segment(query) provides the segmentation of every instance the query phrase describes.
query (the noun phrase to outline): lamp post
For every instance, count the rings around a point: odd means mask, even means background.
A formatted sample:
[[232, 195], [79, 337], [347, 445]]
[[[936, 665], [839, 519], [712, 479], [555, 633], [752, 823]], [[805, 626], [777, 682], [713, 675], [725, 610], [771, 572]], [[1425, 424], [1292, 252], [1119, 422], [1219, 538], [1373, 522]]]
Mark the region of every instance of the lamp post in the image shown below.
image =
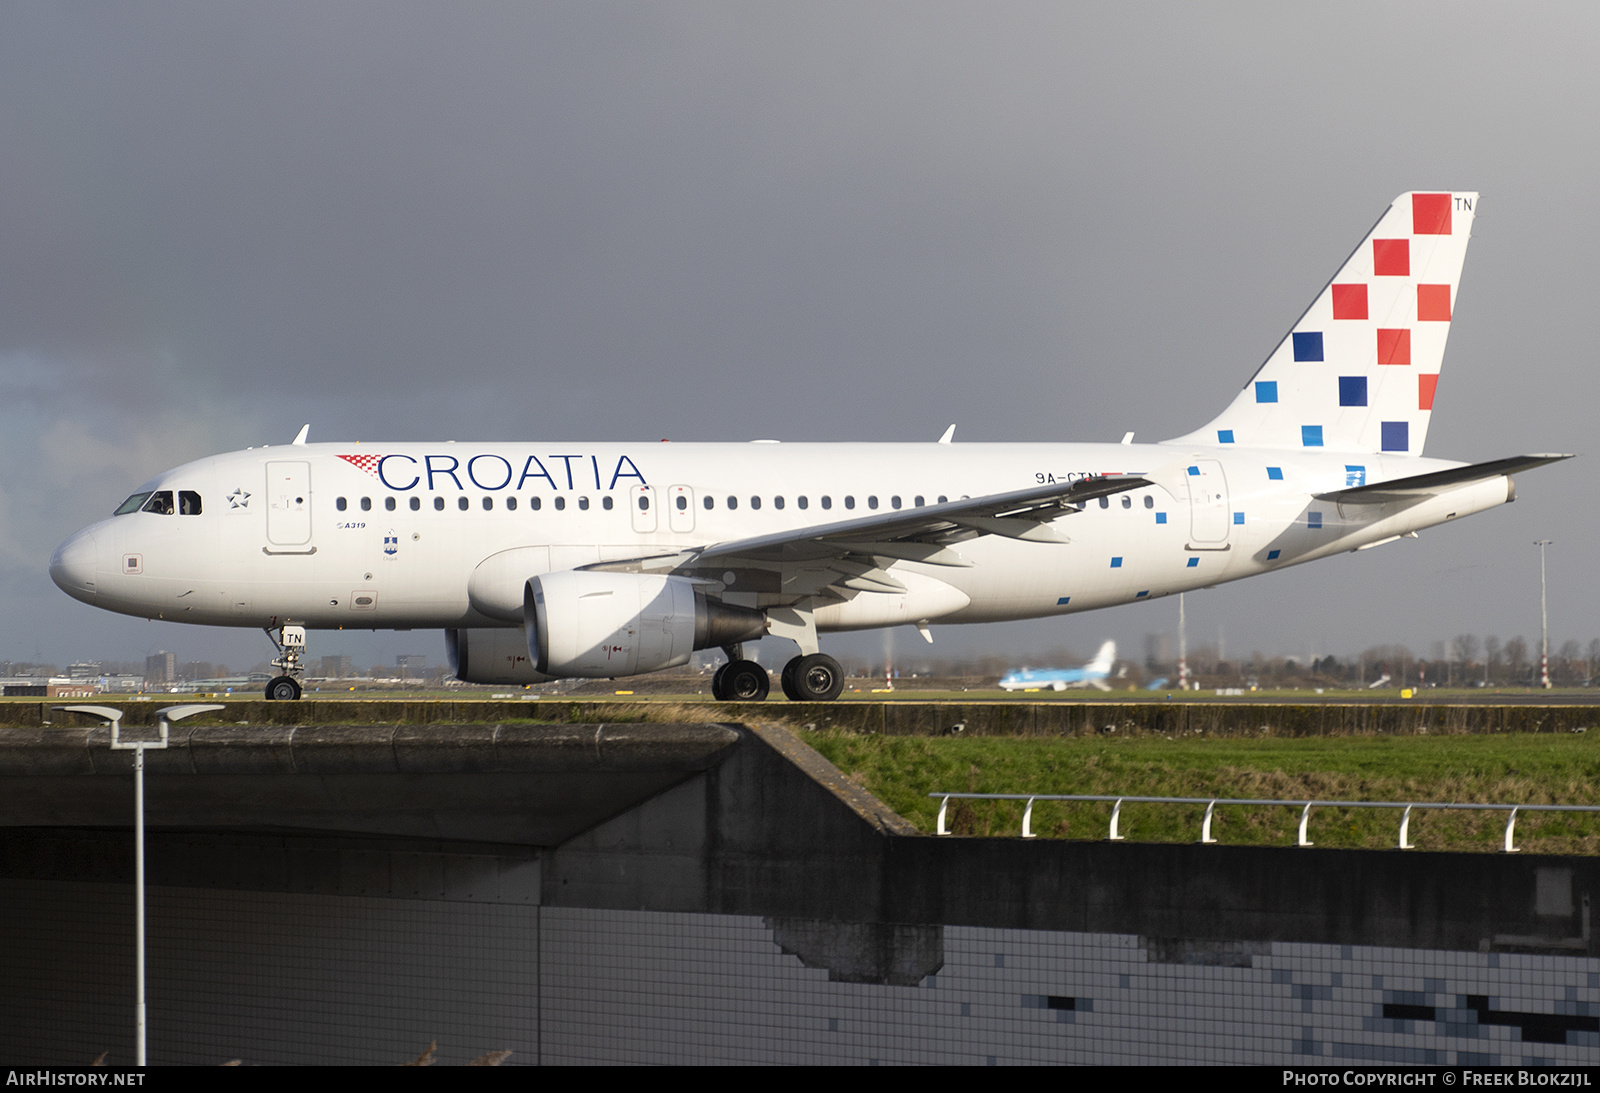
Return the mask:
[[124, 712], [116, 708], [90, 705], [53, 707], [58, 711], [79, 713], [98, 718], [111, 728], [111, 750], [132, 750], [134, 754], [135, 815], [136, 965], [136, 995], [135, 1006], [136, 1028], [136, 1066], [146, 1066], [147, 1056], [145, 973], [145, 917], [143, 783], [145, 749], [163, 750], [168, 747], [171, 722], [196, 714], [224, 709], [223, 705], [191, 704], [163, 708], [156, 711], [159, 733], [157, 741], [139, 740], [125, 741], [120, 738], [120, 722]]
[[1188, 687], [1188, 668], [1186, 658], [1186, 648], [1185, 607], [1184, 594], [1180, 592], [1179, 599], [1178, 650], [1178, 669], [1179, 689], [1187, 691]]
[[1548, 668], [1548, 627], [1546, 581], [1545, 548], [1554, 541], [1548, 540], [1538, 540], [1533, 544], [1539, 547], [1541, 560], [1541, 618], [1542, 634], [1540, 687], [1544, 689], [1551, 689]]

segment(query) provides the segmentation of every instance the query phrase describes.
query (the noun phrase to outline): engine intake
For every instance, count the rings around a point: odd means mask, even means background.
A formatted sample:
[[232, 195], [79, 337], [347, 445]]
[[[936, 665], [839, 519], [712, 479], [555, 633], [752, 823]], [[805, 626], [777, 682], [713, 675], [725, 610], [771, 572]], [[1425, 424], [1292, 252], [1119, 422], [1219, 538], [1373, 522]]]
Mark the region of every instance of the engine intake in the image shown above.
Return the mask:
[[637, 674], [685, 664], [696, 650], [759, 639], [766, 633], [766, 617], [758, 610], [728, 605], [711, 599], [694, 582], [682, 577], [568, 570], [529, 578], [525, 586], [524, 619], [526, 650], [536, 671], [552, 677], [605, 678]]

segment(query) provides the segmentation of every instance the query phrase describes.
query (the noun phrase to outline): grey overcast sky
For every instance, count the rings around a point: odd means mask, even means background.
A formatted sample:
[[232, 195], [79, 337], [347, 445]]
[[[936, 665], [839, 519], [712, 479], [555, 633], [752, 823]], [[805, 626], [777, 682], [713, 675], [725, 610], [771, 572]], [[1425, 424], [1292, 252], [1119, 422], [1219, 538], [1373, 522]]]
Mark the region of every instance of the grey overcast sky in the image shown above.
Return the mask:
[[[16, 3], [0, 5], [0, 660], [136, 659], [156, 650], [247, 665], [269, 649], [261, 635], [121, 619], [67, 599], [47, 579], [50, 550], [160, 469], [215, 451], [288, 440], [308, 420], [314, 439], [932, 440], [953, 420], [960, 440], [1155, 440], [1189, 431], [1222, 409], [1397, 193], [1414, 188], [1482, 191], [1426, 454], [1476, 461], [1530, 451], [1590, 451], [1596, 400], [1595, 324], [1600, 8], [1590, 4], [686, 3]], [[1461, 631], [1538, 640], [1538, 537], [1551, 539], [1552, 641], [1600, 636], [1600, 593], [1591, 581], [1597, 504], [1588, 460], [1523, 475], [1519, 502], [1404, 542], [1189, 596], [1193, 641], [1225, 631], [1228, 651], [1346, 652], [1397, 639], [1421, 652]], [[1028, 652], [1173, 629], [1177, 604], [1167, 601], [1062, 620], [938, 631], [934, 651]], [[443, 659], [439, 634], [313, 635], [311, 654], [351, 652], [359, 664], [413, 651]], [[849, 637], [836, 650], [877, 650], [883, 637]]]

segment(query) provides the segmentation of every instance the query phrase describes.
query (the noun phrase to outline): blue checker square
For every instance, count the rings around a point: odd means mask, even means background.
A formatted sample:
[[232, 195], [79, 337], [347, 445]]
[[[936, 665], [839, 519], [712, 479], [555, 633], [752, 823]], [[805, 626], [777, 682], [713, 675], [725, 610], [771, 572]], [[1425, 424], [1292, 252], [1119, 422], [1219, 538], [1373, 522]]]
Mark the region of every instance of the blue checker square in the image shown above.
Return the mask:
[[1367, 376], [1339, 376], [1339, 406], [1368, 406]]
[[1322, 332], [1297, 332], [1292, 335], [1294, 356], [1295, 362], [1319, 362], [1324, 360]]
[[1189, 466], [1186, 473], [1190, 476], [1198, 476], [1200, 473], [1198, 466]]
[[1346, 478], [1345, 487], [1358, 487], [1366, 484], [1366, 469], [1364, 465], [1345, 465]]
[[1122, 568], [1123, 556], [1112, 556], [1110, 564], [1110, 568]]
[[1319, 511], [1309, 511], [1307, 514], [1307, 525], [1308, 529], [1321, 529], [1323, 525], [1323, 513]]
[[1322, 425], [1302, 425], [1302, 441], [1304, 447], [1323, 447]]
[[1149, 596], [1149, 590], [1144, 590], [1136, 593], [1136, 598], [1141, 598]]
[[1187, 561], [1187, 567], [1192, 568], [1197, 567], [1199, 563], [1199, 558], [1195, 557], [1190, 557]]
[[1280, 557], [1281, 551], [1277, 549], [1272, 549], [1267, 556], [1267, 560], [1275, 560]]
[[1256, 403], [1278, 403], [1277, 381], [1257, 381], [1255, 385]]
[[1268, 479], [1276, 481], [1283, 479], [1282, 467], [1270, 466], [1266, 468]]
[[1409, 423], [1404, 421], [1390, 422], [1381, 422], [1381, 451], [1405, 452], [1409, 450]]
[[1058, 606], [1063, 605], [1067, 605], [1070, 600], [1070, 596], [1065, 596], [1058, 598], [1057, 603]]
[[1218, 444], [1230, 444], [1234, 443], [1234, 434], [1232, 429], [1226, 430], [1218, 430]]
[[1167, 513], [1163, 512], [1159, 512], [1155, 514], [1155, 522], [1158, 524], [1167, 524]]
[[1245, 522], [1245, 514], [1242, 512], [1233, 512], [1233, 523], [1236, 525], [1243, 525]]

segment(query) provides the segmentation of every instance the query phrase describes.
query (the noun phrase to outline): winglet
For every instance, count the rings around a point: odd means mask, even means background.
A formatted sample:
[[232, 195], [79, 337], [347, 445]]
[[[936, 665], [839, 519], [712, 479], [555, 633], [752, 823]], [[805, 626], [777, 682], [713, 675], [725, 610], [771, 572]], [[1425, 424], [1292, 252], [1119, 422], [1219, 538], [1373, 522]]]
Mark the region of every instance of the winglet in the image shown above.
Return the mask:
[[309, 429], [309, 423], [305, 423], [301, 428], [292, 442], [292, 445], [301, 446], [306, 446]]
[[953, 435], [956, 427], [953, 422], [938, 440], [939, 444], [950, 444], [953, 439]]

